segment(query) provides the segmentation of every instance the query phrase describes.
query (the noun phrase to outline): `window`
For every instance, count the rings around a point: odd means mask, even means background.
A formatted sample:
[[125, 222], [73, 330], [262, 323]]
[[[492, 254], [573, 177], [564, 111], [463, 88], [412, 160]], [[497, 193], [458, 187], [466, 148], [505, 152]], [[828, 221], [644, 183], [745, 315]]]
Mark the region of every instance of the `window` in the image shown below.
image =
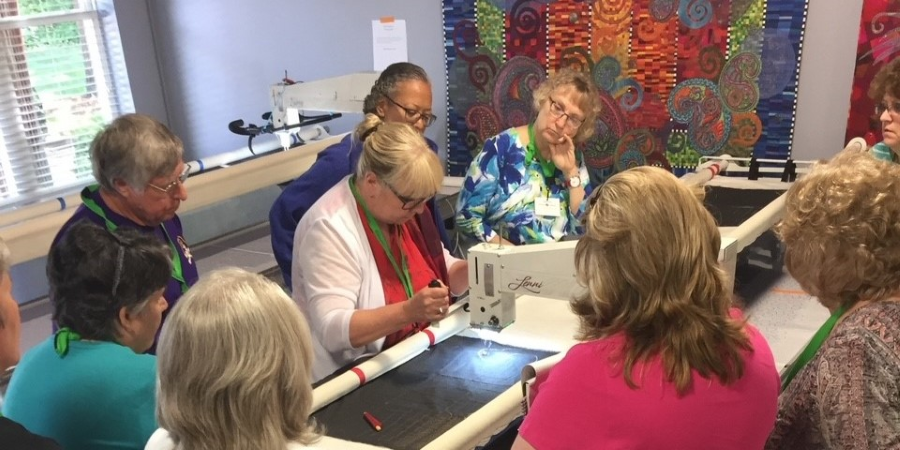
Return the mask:
[[88, 153], [90, 141], [102, 125], [119, 115], [134, 111], [111, 0], [0, 0], [0, 208], [32, 202], [74, 190], [93, 181]]

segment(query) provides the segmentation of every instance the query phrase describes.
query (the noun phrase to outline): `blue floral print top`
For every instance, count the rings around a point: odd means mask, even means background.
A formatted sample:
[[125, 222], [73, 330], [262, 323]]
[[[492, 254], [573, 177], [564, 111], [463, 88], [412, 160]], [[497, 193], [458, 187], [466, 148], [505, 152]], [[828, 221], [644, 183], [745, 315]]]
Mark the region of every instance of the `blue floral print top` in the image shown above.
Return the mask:
[[[489, 241], [497, 235], [517, 245], [558, 241], [568, 234], [581, 234], [580, 220], [591, 192], [587, 170], [583, 165], [579, 168], [580, 177], [585, 188], [585, 196], [576, 216], [569, 211], [567, 180], [559, 169], [554, 169], [553, 178], [544, 176], [540, 163], [537, 159], [526, 161], [526, 149], [516, 128], [511, 128], [485, 141], [482, 152], [471, 162], [465, 181], [459, 194], [456, 221], [460, 233], [480, 241]], [[535, 213], [535, 199], [540, 196], [559, 200], [559, 215], [539, 215]]]

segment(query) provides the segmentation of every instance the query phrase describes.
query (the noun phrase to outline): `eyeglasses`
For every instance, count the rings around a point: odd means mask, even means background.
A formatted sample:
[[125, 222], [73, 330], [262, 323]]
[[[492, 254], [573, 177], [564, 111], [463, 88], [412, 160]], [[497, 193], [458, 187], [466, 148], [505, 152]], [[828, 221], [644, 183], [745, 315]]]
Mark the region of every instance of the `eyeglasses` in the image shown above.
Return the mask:
[[391, 103], [400, 108], [405, 112], [406, 118], [410, 124], [414, 124], [423, 119], [426, 127], [433, 125], [432, 124], [436, 121], [437, 117], [433, 114], [408, 108], [398, 103], [386, 94], [385, 96]]
[[402, 209], [407, 211], [415, 209], [417, 207], [427, 200], [427, 198], [416, 199], [405, 196], [398, 193], [396, 189], [392, 186], [386, 182], [382, 180], [382, 184], [388, 187], [393, 194], [402, 202]]
[[885, 111], [889, 111], [892, 116], [900, 116], [900, 101], [893, 101], [891, 102], [882, 102], [875, 105], [874, 111], [877, 116], [881, 116]]
[[191, 168], [191, 164], [185, 164], [185, 167], [183, 171], [178, 177], [177, 179], [169, 183], [162, 187], [157, 186], [151, 183], [147, 183], [147, 186], [171, 196], [175, 191], [179, 184], [183, 184], [188, 178], [190, 173]]
[[565, 112], [562, 106], [551, 97], [548, 97], [550, 101], [550, 106], [549, 110], [552, 118], [557, 120], [561, 117], [566, 117], [566, 121], [565, 124], [568, 129], [572, 130], [576, 130], [582, 125], [584, 121], [583, 119], [579, 119]]

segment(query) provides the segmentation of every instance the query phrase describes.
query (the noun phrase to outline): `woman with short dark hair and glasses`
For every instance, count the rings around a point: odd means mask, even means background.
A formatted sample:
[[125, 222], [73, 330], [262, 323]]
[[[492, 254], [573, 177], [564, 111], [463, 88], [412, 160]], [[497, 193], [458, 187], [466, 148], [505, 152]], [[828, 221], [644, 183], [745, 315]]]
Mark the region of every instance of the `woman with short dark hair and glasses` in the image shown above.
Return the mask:
[[[362, 142], [363, 149], [354, 175], [345, 177], [321, 197], [302, 218], [295, 233], [292, 274], [294, 298], [306, 315], [311, 327], [315, 357], [313, 380], [318, 381], [363, 355], [380, 352], [446, 315], [449, 309], [449, 295], [462, 293], [468, 287], [467, 262], [452, 257], [441, 242], [437, 228], [425, 202], [436, 194], [443, 180], [443, 169], [439, 159], [418, 131], [408, 124], [384, 121], [376, 114], [367, 114], [364, 121], [357, 127], [354, 138]], [[428, 287], [433, 280], [440, 280], [440, 287]]]
[[112, 232], [83, 220], [72, 226], [50, 251], [47, 268], [54, 319], [60, 328], [55, 334], [26, 353], [17, 367], [9, 387], [3, 407], [3, 414], [35, 433], [52, 438], [68, 450], [141, 450], [157, 426], [155, 416], [156, 356], [144, 354], [151, 346], [167, 306], [163, 293], [171, 273], [170, 250], [155, 237], [124, 226]]
[[472, 162], [459, 195], [456, 222], [461, 233], [477, 241], [522, 244], [553, 242], [571, 234], [578, 234], [580, 218], [584, 210], [584, 202], [591, 189], [586, 168], [582, 164], [579, 146], [593, 134], [599, 106], [599, 93], [590, 78], [584, 74], [564, 68], [544, 81], [533, 94], [533, 102], [536, 118], [532, 123], [509, 129], [486, 141], [481, 152]]
[[878, 71], [869, 87], [868, 96], [875, 101], [875, 113], [880, 121], [883, 141], [873, 146], [870, 151], [876, 158], [889, 161], [900, 162], [900, 58], [896, 58]]
[[[81, 194], [83, 204], [79, 206], [71, 218], [61, 227], [51, 247], [55, 247], [61, 238], [75, 223], [86, 220], [112, 231], [120, 227], [132, 228], [153, 237], [168, 247], [173, 269], [163, 294], [170, 308], [199, 277], [198, 271], [184, 235], [180, 218], [175, 214], [181, 203], [187, 199], [185, 183], [191, 167], [183, 162], [183, 143], [165, 125], [148, 116], [139, 114], [126, 114], [115, 119], [96, 135], [90, 146], [91, 163], [97, 184], [86, 187]], [[155, 344], [149, 351], [154, 352]]]

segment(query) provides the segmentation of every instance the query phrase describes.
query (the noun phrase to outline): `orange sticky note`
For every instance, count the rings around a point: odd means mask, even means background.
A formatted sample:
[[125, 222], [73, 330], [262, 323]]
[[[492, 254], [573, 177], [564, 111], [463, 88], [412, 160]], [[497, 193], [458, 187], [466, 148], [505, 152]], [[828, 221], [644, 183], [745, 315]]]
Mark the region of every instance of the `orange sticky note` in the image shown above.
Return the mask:
[[383, 23], [393, 23], [395, 20], [396, 19], [392, 16], [384, 16], [380, 18], [380, 22]]

